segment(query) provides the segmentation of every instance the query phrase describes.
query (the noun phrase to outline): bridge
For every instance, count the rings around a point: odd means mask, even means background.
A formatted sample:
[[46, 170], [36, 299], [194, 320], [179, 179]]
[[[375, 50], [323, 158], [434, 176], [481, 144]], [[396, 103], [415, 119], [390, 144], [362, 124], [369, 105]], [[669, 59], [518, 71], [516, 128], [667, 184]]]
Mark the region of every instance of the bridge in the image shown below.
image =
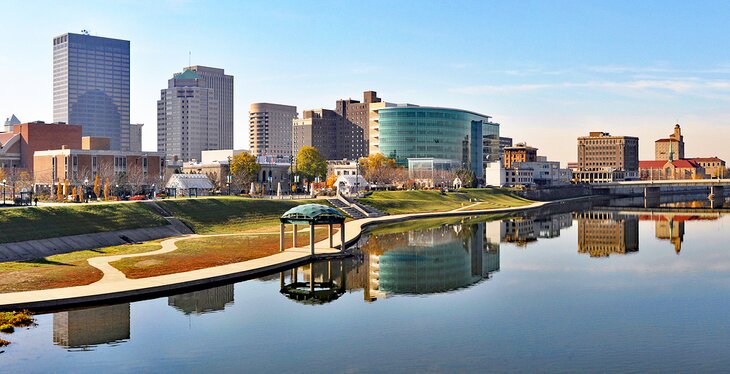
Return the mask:
[[652, 180], [630, 181], [595, 184], [591, 185], [594, 194], [599, 195], [624, 196], [642, 196], [647, 199], [658, 198], [662, 194], [690, 192], [695, 193], [705, 192], [711, 197], [720, 198], [724, 196], [726, 186], [730, 191], [730, 179], [692, 179], [690, 180]]

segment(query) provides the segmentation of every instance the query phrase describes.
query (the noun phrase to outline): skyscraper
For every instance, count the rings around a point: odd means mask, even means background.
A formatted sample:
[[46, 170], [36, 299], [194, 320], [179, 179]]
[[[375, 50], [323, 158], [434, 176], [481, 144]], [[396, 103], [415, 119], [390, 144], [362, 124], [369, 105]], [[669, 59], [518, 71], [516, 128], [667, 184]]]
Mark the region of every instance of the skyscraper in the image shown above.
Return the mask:
[[53, 121], [82, 125], [83, 136], [108, 137], [111, 141], [111, 148], [127, 150], [129, 146], [130, 101], [130, 41], [93, 36], [86, 34], [67, 33], [53, 38]]
[[185, 70], [184, 72], [175, 74], [173, 78], [168, 81], [168, 89], [161, 89], [161, 98], [157, 103], [158, 115], [157, 124], [158, 136], [158, 152], [164, 153], [168, 159], [176, 158], [183, 161], [200, 160], [202, 151], [220, 149], [219, 122], [219, 110], [218, 103], [214, 96], [214, 90], [202, 85], [202, 78], [195, 72], [191, 70]]
[[249, 146], [251, 153], [257, 156], [268, 156], [279, 157], [287, 159], [292, 155], [292, 121], [297, 115], [297, 110], [296, 106], [266, 103], [254, 103], [250, 105], [249, 116]]
[[209, 88], [213, 89], [213, 95], [218, 104], [218, 143], [220, 149], [233, 149], [233, 129], [234, 107], [233, 103], [234, 97], [234, 77], [230, 75], [226, 75], [224, 69], [196, 65], [185, 68], [185, 70], [190, 70], [196, 73], [199, 77], [198, 87]]

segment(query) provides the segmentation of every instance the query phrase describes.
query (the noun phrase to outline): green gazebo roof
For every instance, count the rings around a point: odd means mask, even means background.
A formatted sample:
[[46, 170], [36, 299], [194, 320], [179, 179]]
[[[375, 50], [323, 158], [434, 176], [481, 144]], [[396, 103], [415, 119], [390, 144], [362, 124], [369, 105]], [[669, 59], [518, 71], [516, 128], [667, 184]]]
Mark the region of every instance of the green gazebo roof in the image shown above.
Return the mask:
[[345, 222], [345, 216], [335, 208], [329, 206], [318, 204], [304, 204], [292, 208], [283, 214], [280, 219], [282, 223], [299, 224], [337, 224]]

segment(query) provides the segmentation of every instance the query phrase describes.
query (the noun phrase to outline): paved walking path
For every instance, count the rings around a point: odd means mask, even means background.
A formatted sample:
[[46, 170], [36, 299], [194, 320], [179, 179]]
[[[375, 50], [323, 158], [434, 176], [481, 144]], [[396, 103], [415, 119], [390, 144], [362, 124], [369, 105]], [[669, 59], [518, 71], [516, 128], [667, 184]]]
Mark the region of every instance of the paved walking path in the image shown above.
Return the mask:
[[[177, 250], [176, 242], [180, 240], [203, 237], [207, 235], [189, 235], [169, 239], [162, 242], [162, 248], [153, 252], [92, 258], [88, 260], [90, 264], [102, 270], [105, 276], [99, 281], [90, 285], [44, 290], [0, 294], [0, 309], [41, 308], [61, 307], [74, 304], [99, 302], [128, 297], [136, 297], [204, 285], [208, 283], [258, 275], [304, 262], [312, 259], [309, 247], [290, 248], [284, 251], [267, 257], [231, 264], [185, 272], [139, 279], [128, 279], [118, 270], [108, 264], [123, 258], [155, 255]], [[345, 222], [345, 243], [350, 244], [358, 240], [363, 230], [369, 225], [398, 222], [419, 218], [428, 218], [501, 213], [535, 209], [548, 205], [562, 202], [536, 202], [525, 206], [497, 209], [463, 211], [457, 210], [443, 212], [402, 214], [361, 219]], [[330, 255], [340, 253], [339, 249], [329, 247], [329, 238], [315, 244], [316, 255]], [[336, 235], [335, 244], [339, 244], [339, 235]], [[245, 235], [245, 233], [220, 235]]]

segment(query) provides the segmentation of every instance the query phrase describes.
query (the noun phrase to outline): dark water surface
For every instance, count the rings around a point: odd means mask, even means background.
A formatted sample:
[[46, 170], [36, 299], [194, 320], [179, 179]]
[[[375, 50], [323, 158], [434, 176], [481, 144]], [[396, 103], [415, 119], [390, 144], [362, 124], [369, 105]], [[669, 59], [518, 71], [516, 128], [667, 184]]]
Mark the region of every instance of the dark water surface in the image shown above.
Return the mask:
[[290, 372], [537, 371], [541, 372], [630, 371], [676, 372], [725, 371], [730, 367], [730, 223], [728, 216], [705, 209], [696, 212], [680, 206], [676, 212], [599, 208], [561, 212], [553, 210], [489, 221], [482, 217], [419, 221], [379, 227], [360, 241], [353, 257], [308, 265], [254, 280], [152, 300], [38, 315], [38, 326], [3, 337], [14, 342], [0, 354], [0, 372]]

